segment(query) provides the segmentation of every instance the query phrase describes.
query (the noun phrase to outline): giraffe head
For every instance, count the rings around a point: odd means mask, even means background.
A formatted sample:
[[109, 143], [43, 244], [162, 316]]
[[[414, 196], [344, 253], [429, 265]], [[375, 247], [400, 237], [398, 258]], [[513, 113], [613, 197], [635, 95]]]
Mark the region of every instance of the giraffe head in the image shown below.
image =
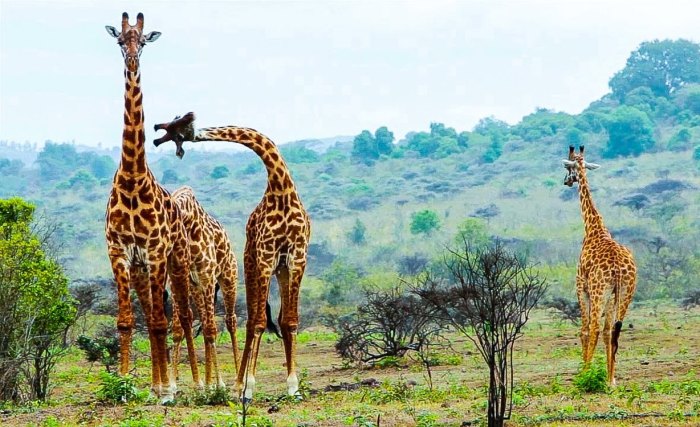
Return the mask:
[[585, 169], [595, 170], [601, 166], [593, 163], [587, 163], [584, 159], [584, 146], [580, 146], [578, 155], [575, 153], [574, 146], [569, 146], [569, 152], [568, 159], [564, 159], [563, 162], [564, 166], [567, 171], [567, 176], [565, 177], [564, 184], [570, 187], [575, 183], [580, 181], [579, 175], [585, 176]]
[[125, 65], [128, 70], [133, 73], [138, 72], [139, 62], [139, 58], [143, 47], [147, 43], [155, 41], [160, 37], [161, 33], [157, 31], [154, 31], [144, 35], [143, 32], [144, 16], [141, 12], [137, 16], [137, 20], [136, 25], [132, 26], [129, 23], [129, 16], [125, 11], [122, 15], [122, 28], [121, 32], [111, 26], [105, 26], [108, 33], [112, 36], [116, 38], [121, 48], [122, 54], [125, 60]]
[[154, 144], [156, 147], [168, 141], [174, 141], [176, 145], [176, 155], [181, 159], [184, 155], [184, 150], [182, 147], [183, 141], [192, 141], [195, 133], [195, 127], [194, 123], [195, 119], [195, 115], [193, 112], [189, 112], [182, 117], [176, 116], [170, 123], [163, 123], [154, 125], [154, 131], [165, 130], [166, 134], [162, 137], [154, 140]]

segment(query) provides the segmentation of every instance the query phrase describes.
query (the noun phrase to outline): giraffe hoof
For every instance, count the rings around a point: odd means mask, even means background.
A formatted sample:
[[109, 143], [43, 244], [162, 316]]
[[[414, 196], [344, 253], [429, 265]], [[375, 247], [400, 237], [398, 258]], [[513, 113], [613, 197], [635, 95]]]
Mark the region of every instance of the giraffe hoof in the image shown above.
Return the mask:
[[241, 403], [244, 405], [248, 405], [252, 403], [253, 400], [254, 399], [243, 396], [240, 399]]

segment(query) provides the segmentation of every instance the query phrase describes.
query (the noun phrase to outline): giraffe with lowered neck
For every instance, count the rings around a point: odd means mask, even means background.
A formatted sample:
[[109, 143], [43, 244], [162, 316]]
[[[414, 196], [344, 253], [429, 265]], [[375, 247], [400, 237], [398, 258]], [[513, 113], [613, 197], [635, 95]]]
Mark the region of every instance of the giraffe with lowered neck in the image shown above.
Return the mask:
[[[129, 295], [132, 288], [136, 291], [147, 321], [151, 355], [151, 390], [166, 403], [173, 399], [176, 388], [175, 379], [169, 376], [166, 345], [167, 327], [163, 298], [166, 275], [171, 279], [173, 296], [183, 308], [188, 308], [189, 252], [185, 230], [177, 207], [166, 190], [157, 183], [146, 162], [144, 125], [139, 58], [144, 45], [154, 41], [160, 36], [159, 32], [143, 33], [144, 16], [139, 12], [135, 26], [130, 25], [128, 14], [123, 12], [121, 32], [110, 26], [106, 26], [107, 32], [117, 39], [125, 62], [125, 104], [121, 159], [114, 177], [107, 208], [105, 233], [109, 258], [117, 286], [118, 300], [118, 312], [117, 325], [120, 336], [119, 374], [126, 375], [129, 371], [131, 342], [134, 325], [134, 319]], [[190, 354], [190, 364], [195, 382], [199, 382], [192, 338], [191, 321], [188, 310], [180, 309], [180, 314]]]
[[180, 157], [184, 156], [183, 141], [223, 141], [239, 143], [253, 150], [263, 160], [268, 176], [267, 187], [262, 199], [250, 216], [246, 226], [246, 241], [244, 255], [244, 270], [248, 316], [245, 345], [237, 378], [237, 391], [244, 403], [251, 401], [254, 393], [256, 367], [261, 337], [269, 321], [269, 306], [267, 302], [271, 277], [275, 275], [279, 284], [281, 299], [281, 310], [278, 318], [286, 357], [288, 395], [299, 396], [299, 386], [295, 363], [296, 339], [299, 322], [298, 308], [300, 287], [307, 261], [307, 253], [310, 236], [310, 221], [297, 192], [289, 171], [277, 147], [270, 139], [253, 129], [234, 126], [204, 128], [195, 130], [193, 112], [177, 118], [169, 123], [155, 125], [155, 130], [166, 129], [166, 135], [154, 141], [156, 146], [173, 139], [177, 146], [176, 154]]
[[622, 323], [636, 288], [636, 265], [631, 251], [614, 240], [604, 224], [602, 217], [594, 205], [585, 169], [593, 170], [599, 168], [598, 164], [587, 163], [584, 158], [584, 147], [580, 145], [578, 154], [575, 153], [574, 146], [569, 146], [569, 158], [563, 161], [568, 174], [563, 184], [571, 187], [575, 182], [579, 182], [579, 195], [585, 233], [576, 276], [577, 295], [581, 311], [581, 338], [584, 366], [588, 366], [592, 360], [598, 338], [601, 318], [605, 319], [602, 335], [606, 350], [608, 383], [615, 386], [615, 363]]
[[[238, 277], [237, 264], [232, 245], [222, 224], [206, 212], [196, 198], [192, 187], [184, 186], [174, 191], [172, 197], [182, 214], [184, 223], [189, 239], [190, 254], [192, 263], [190, 272], [191, 282], [191, 291], [203, 328], [205, 347], [205, 384], [210, 387], [215, 380], [217, 386], [223, 387], [224, 383], [219, 371], [216, 347], [217, 328], [214, 309], [216, 284], [220, 287], [224, 298], [225, 312], [225, 323], [231, 339], [235, 367], [237, 373], [239, 356], [236, 335], [237, 322], [235, 310]], [[173, 372], [176, 377], [183, 331], [178, 320], [178, 310], [173, 310], [173, 344], [174, 349], [172, 361]]]

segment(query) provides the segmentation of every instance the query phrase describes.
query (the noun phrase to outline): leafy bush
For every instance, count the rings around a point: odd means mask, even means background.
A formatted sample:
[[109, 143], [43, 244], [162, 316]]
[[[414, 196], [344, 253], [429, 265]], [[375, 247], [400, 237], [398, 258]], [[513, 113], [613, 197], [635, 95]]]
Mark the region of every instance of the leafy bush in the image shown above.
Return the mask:
[[628, 106], [621, 106], [612, 112], [609, 116], [605, 126], [609, 136], [609, 140], [604, 153], [605, 157], [609, 158], [621, 156], [637, 156], [651, 148], [655, 144], [653, 124], [646, 113], [636, 108]]
[[436, 212], [429, 210], [423, 210], [418, 212], [414, 212], [411, 216], [410, 230], [412, 234], [423, 234], [430, 235], [434, 231], [440, 229], [440, 222]]
[[606, 361], [601, 357], [596, 357], [589, 367], [583, 367], [579, 373], [574, 378], [573, 383], [576, 389], [585, 393], [602, 393], [608, 390]]
[[101, 372], [100, 377], [101, 383], [98, 389], [97, 394], [98, 399], [107, 402], [116, 404], [120, 403], [124, 403], [132, 401], [141, 402], [145, 400], [148, 395], [148, 391], [144, 391], [140, 392], [135, 385], [135, 381], [133, 377], [129, 376], [120, 376], [116, 374], [107, 372]]

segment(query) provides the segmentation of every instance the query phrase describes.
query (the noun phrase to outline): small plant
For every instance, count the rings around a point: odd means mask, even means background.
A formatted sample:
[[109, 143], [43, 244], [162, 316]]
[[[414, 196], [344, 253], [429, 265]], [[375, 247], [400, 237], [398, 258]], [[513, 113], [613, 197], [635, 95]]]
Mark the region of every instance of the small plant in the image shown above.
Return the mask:
[[113, 373], [104, 372], [100, 374], [101, 384], [98, 390], [97, 395], [100, 400], [115, 403], [125, 403], [129, 401], [135, 401], [139, 402], [146, 399], [148, 392], [139, 392], [135, 385], [133, 377], [129, 376], [120, 376]]
[[574, 378], [573, 383], [577, 390], [586, 393], [600, 393], [608, 391], [607, 378], [607, 371], [604, 360], [600, 357], [596, 357], [594, 361], [586, 368], [585, 366]]
[[196, 391], [191, 400], [194, 404], [199, 406], [206, 405], [210, 406], [221, 405], [226, 405], [231, 399], [229, 388], [216, 386], [210, 389], [200, 390]]

